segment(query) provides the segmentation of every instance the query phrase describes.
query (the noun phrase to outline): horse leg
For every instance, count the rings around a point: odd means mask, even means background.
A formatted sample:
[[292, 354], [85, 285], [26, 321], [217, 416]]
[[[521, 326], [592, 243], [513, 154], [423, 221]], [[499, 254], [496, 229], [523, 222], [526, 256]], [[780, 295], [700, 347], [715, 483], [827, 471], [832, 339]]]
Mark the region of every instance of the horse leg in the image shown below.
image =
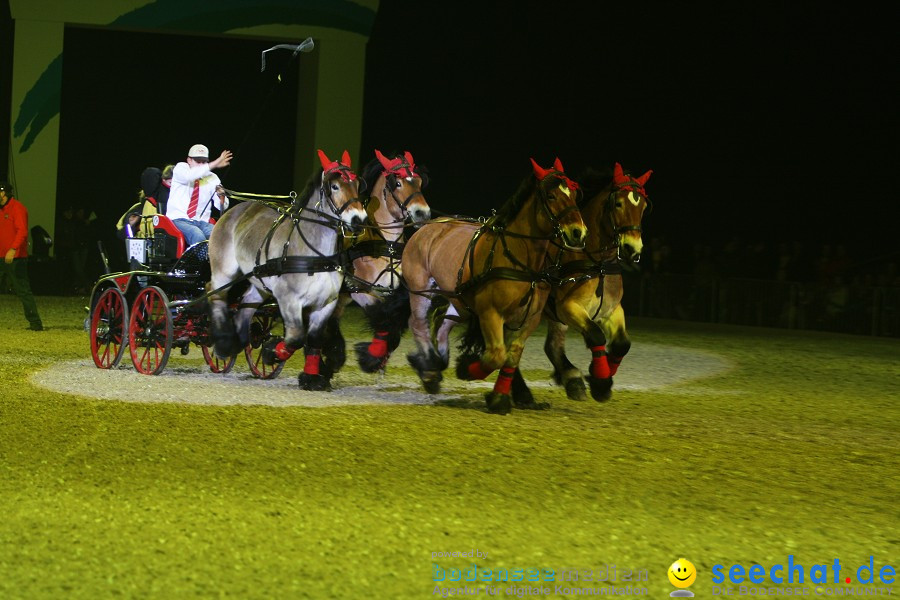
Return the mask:
[[554, 368], [552, 376], [557, 384], [563, 386], [569, 399], [577, 401], [583, 401], [587, 399], [586, 388], [583, 380], [581, 371], [569, 361], [565, 351], [565, 341], [568, 325], [552, 320], [548, 320], [547, 331], [544, 347], [544, 351]]
[[333, 365], [327, 355], [323, 356], [323, 349], [327, 344], [328, 326], [330, 318], [334, 312], [338, 301], [336, 300], [309, 314], [309, 327], [304, 350], [305, 354], [305, 362], [303, 371], [298, 375], [298, 383], [302, 389], [312, 391], [331, 391], [330, 381], [334, 373]]
[[563, 322], [581, 332], [585, 343], [592, 353], [592, 358], [587, 379], [592, 397], [598, 401], [608, 400], [612, 383], [606, 349], [606, 337], [602, 328], [592, 320], [585, 306], [580, 303], [574, 302], [562, 302], [557, 305], [557, 314]]
[[349, 294], [340, 294], [334, 310], [328, 319], [325, 329], [324, 345], [322, 350], [324, 356], [328, 362], [332, 371], [336, 373], [343, 367], [346, 361], [346, 342], [340, 327], [340, 321], [343, 316], [346, 307], [352, 300]]
[[369, 324], [373, 331], [373, 339], [369, 342], [360, 342], [356, 344], [355, 349], [360, 368], [365, 372], [371, 373], [384, 370], [391, 354], [398, 346], [410, 315], [410, 301], [408, 292], [404, 288], [399, 288], [388, 296], [381, 298], [368, 294], [354, 294], [353, 298], [362, 308]]
[[603, 330], [597, 323], [590, 321], [584, 331], [583, 335], [586, 346], [592, 351], [592, 358], [587, 379], [591, 395], [598, 402], [607, 400], [611, 397], [612, 377], [606, 346], [607, 339]]
[[506, 366], [516, 365], [511, 384], [511, 392], [514, 405], [518, 409], [542, 410], [550, 407], [549, 403], [540, 403], [536, 402], [522, 375], [519, 365], [526, 341], [540, 323], [541, 317], [539, 313], [533, 320], [526, 323], [520, 331], [520, 335], [511, 342], [508, 350]]
[[304, 345], [306, 334], [303, 318], [303, 306], [301, 302], [278, 294], [276, 297], [284, 324], [285, 336], [283, 340], [272, 339], [264, 345], [260, 360], [267, 365], [273, 365], [279, 362], [285, 362], [292, 356], [295, 351]]
[[607, 357], [610, 373], [610, 387], [612, 384], [612, 378], [616, 373], [624, 357], [629, 351], [631, 346], [631, 342], [626, 330], [624, 310], [619, 304], [609, 317], [602, 319], [603, 328], [608, 332], [609, 344], [607, 352]]
[[255, 287], [251, 286], [244, 293], [240, 299], [237, 313], [234, 320], [237, 335], [241, 348], [246, 347], [250, 342], [250, 324], [259, 306], [263, 303], [263, 298], [260, 292]]
[[[209, 297], [211, 337], [213, 342], [213, 351], [218, 358], [226, 360], [238, 353], [242, 347], [236, 331], [234, 322], [228, 306], [226, 289]], [[224, 275], [213, 279], [207, 286], [208, 290], [217, 289], [233, 280], [236, 275], [230, 278]]]
[[[416, 350], [407, 355], [410, 364], [417, 372], [427, 393], [434, 394], [440, 392], [440, 383], [443, 377], [442, 372], [446, 367], [448, 363], [435, 348], [432, 342], [431, 329], [429, 319], [429, 311], [432, 299], [419, 294], [410, 294], [410, 314], [408, 323], [416, 345]], [[449, 358], [449, 348], [445, 355]]]
[[[499, 367], [500, 372], [493, 388], [485, 397], [488, 411], [497, 414], [508, 414], [512, 408], [512, 397], [511, 392], [512, 382], [524, 344], [524, 340], [530, 332], [526, 333], [513, 341], [508, 352], [505, 340], [503, 318], [497, 313], [492, 311], [480, 317], [480, 326], [485, 348], [479, 360], [470, 364], [468, 370], [469, 374], [476, 378], [482, 379]], [[484, 377], [477, 377], [483, 373]]]

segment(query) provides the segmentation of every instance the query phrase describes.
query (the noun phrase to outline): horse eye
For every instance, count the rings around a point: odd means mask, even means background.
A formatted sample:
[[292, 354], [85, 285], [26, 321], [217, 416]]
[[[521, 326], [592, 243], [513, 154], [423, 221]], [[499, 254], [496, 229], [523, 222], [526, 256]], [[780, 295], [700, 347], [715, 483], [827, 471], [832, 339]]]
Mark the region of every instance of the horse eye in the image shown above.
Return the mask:
[[332, 183], [331, 186], [331, 190], [335, 192], [340, 190], [338, 184], [334, 183]]
[[396, 184], [396, 188], [398, 188], [398, 189], [402, 187], [402, 182], [401, 180], [397, 180]]

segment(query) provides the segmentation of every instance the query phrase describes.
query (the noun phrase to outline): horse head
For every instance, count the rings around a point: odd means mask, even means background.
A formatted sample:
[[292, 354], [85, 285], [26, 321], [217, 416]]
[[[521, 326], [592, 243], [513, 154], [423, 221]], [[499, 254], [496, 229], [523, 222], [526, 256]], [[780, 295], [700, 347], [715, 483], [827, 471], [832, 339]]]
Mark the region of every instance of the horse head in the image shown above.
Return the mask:
[[[382, 168], [381, 176], [385, 178], [383, 190], [384, 199], [388, 209], [395, 220], [403, 221], [408, 217], [415, 224], [422, 224], [431, 218], [431, 212], [422, 191], [428, 182], [421, 169], [417, 169], [413, 157], [408, 151], [389, 159], [376, 149], [375, 155]], [[387, 195], [391, 196], [392, 201], [387, 199]]]
[[541, 197], [544, 216], [555, 231], [559, 233], [565, 246], [571, 249], [580, 249], [584, 248], [587, 236], [587, 230], [577, 205], [577, 200], [579, 196], [579, 187], [577, 183], [566, 176], [560, 160], [556, 158], [552, 169], [545, 169], [539, 166], [532, 157], [533, 172], [538, 184], [538, 191]]
[[609, 225], [617, 244], [618, 257], [635, 262], [639, 262], [642, 251], [642, 228], [641, 223], [644, 212], [650, 205], [644, 186], [652, 173], [652, 169], [637, 178], [625, 173], [620, 164], [616, 163], [614, 169], [611, 193], [606, 201], [604, 213], [609, 215]]
[[367, 215], [360, 196], [360, 185], [361, 179], [352, 171], [349, 153], [345, 149], [340, 161], [331, 161], [320, 148], [318, 153], [323, 170], [321, 180], [320, 194], [327, 201], [327, 205], [334, 215], [347, 225], [353, 233], [359, 233], [364, 227]]

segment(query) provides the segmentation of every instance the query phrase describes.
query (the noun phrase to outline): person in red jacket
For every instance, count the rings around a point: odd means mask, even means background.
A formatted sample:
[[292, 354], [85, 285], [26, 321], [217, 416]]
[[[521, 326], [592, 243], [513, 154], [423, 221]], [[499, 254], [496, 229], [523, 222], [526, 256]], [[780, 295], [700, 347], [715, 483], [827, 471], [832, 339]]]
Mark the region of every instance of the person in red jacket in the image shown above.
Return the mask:
[[0, 252], [4, 252], [4, 259], [0, 264], [0, 270], [6, 275], [10, 285], [21, 301], [31, 330], [42, 331], [43, 327], [31, 289], [28, 273], [27, 248], [28, 230], [28, 215], [26, 207], [13, 197], [13, 188], [6, 182], [0, 181]]

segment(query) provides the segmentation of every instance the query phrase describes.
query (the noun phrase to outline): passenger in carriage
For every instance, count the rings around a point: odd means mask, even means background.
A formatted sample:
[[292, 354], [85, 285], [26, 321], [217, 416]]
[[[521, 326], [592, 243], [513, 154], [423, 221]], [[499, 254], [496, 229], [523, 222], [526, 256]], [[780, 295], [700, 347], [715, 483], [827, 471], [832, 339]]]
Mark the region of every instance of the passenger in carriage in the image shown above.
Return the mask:
[[186, 162], [179, 162], [174, 168], [171, 188], [165, 213], [182, 233], [188, 245], [192, 245], [208, 239], [211, 234], [213, 225], [210, 221], [211, 210], [214, 205], [222, 213], [228, 208], [228, 199], [217, 175], [212, 170], [228, 166], [233, 154], [225, 149], [216, 160], [210, 161], [208, 148], [201, 144], [196, 144], [190, 148]]
[[117, 223], [117, 236], [123, 240], [129, 237], [152, 237], [153, 229], [151, 221], [148, 217], [158, 214], [165, 214], [171, 184], [174, 165], [165, 165], [161, 172], [157, 167], [146, 167], [141, 176], [141, 190], [138, 195], [138, 201], [130, 207]]

